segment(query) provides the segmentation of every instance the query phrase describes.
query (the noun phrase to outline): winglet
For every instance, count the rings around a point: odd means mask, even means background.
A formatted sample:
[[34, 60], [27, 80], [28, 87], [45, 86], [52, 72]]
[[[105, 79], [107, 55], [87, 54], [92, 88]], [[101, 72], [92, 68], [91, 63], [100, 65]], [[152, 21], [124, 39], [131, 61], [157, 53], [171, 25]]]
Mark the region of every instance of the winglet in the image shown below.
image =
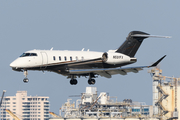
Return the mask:
[[165, 54], [163, 57], [158, 60], [158, 61], [154, 63], [150, 66], [148, 67], [154, 67], [158, 65], [166, 56]]

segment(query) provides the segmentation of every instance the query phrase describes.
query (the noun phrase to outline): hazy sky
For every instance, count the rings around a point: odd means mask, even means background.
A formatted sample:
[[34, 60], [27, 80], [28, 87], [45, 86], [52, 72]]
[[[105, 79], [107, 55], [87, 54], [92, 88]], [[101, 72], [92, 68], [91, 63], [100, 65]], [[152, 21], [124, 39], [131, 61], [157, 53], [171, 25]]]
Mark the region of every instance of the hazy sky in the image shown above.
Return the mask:
[[[18, 90], [24, 90], [28, 91], [28, 95], [49, 96], [50, 98], [50, 110], [58, 114], [60, 106], [67, 101], [69, 95], [80, 95], [80, 93], [85, 92], [85, 88], [89, 86], [87, 82], [88, 79], [83, 77], [78, 79], [78, 83], [75, 87], [69, 84], [69, 79], [56, 73], [36, 71], [29, 71], [28, 79], [30, 80], [28, 84], [23, 83], [24, 76], [22, 72], [16, 72], [11, 70], [9, 64], [24, 52], [33, 49], [51, 49], [53, 46], [55, 50], [80, 50], [85, 47], [85, 50], [106, 52], [110, 49], [116, 49], [123, 43], [130, 31], [137, 30], [145, 32], [154, 35], [160, 35], [173, 36], [169, 39], [159, 38], [151, 38], [145, 39], [142, 45], [135, 56], [138, 60], [137, 63], [129, 66], [149, 65], [165, 55], [168, 55], [161, 63], [161, 68], [163, 71], [163, 75], [179, 77], [180, 75], [179, 52], [180, 18], [180, 1], [173, 1], [165, 0], [161, 1], [129, 0], [52, 0], [16, 0], [14, 1], [0, 0], [0, 51], [1, 55], [0, 86], [0, 96], [5, 89], [6, 91], [6, 96], [14, 96]], [[119, 101], [126, 99], [131, 99], [134, 101], [145, 102], [150, 106], [152, 103], [152, 79], [149, 73], [147, 73], [148, 69], [146, 69], [136, 74], [131, 72], [127, 76], [115, 75], [110, 79], [100, 77], [96, 78], [96, 84], [91, 86], [97, 87], [99, 93], [102, 92], [109, 92], [111, 96], [117, 96]]]

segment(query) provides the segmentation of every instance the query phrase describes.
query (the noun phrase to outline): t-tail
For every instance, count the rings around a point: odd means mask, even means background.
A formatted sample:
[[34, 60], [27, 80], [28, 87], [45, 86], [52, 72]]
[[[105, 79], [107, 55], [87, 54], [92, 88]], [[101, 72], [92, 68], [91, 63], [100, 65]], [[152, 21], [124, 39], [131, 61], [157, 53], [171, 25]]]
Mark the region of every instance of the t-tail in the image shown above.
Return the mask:
[[129, 33], [128, 37], [127, 37], [125, 42], [118, 48], [116, 52], [121, 53], [127, 55], [131, 57], [134, 57], [140, 46], [144, 39], [150, 37], [166, 38], [171, 38], [168, 36], [161, 36], [151, 35], [147, 33], [139, 31], [133, 31]]

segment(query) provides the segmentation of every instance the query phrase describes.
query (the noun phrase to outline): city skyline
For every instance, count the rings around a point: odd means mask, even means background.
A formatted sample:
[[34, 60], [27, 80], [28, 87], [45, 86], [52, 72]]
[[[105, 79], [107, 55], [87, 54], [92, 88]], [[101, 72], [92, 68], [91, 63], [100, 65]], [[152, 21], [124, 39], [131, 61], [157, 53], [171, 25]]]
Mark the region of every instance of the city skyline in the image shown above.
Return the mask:
[[27, 91], [17, 91], [16, 95], [14, 96], [8, 96], [4, 97], [4, 99], [1, 106], [1, 113], [0, 115], [2, 120], [7, 120], [5, 119], [13, 120], [13, 117], [6, 112], [6, 109], [9, 110], [20, 119], [33, 120], [39, 120], [46, 119], [48, 120], [49, 116], [49, 109], [50, 105], [48, 99], [50, 98], [46, 96], [27, 96]]
[[[133, 66], [149, 65], [165, 55], [167, 55], [165, 59], [160, 63], [160, 67], [163, 71], [163, 75], [179, 77], [180, 66], [178, 62], [179, 58], [179, 33], [180, 29], [179, 25], [180, 17], [178, 14], [180, 1], [146, 1], [142, 0], [136, 1], [120, 1], [116, 0], [112, 1], [105, 0], [93, 1], [74, 0], [66, 1], [50, 1], [46, 0], [32, 1], [23, 1], [19, 0], [13, 1], [2, 1], [0, 3], [0, 38], [1, 42], [0, 47], [1, 58], [0, 89], [0, 94], [2, 94], [3, 90], [6, 90], [5, 96], [9, 96], [20, 90], [28, 91], [28, 94], [33, 95], [50, 96], [49, 101], [51, 101], [51, 111], [57, 113], [58, 113], [61, 106], [67, 100], [70, 95], [78, 95], [84, 91], [85, 87], [89, 86], [87, 82], [87, 78], [82, 78], [78, 79], [78, 85], [72, 87], [69, 83], [69, 79], [61, 75], [50, 72], [28, 71], [29, 82], [27, 84], [23, 83], [23, 72], [14, 72], [9, 65], [16, 58], [26, 51], [36, 49], [50, 50], [52, 47], [56, 50], [80, 50], [84, 49], [85, 50], [106, 52], [110, 49], [117, 49], [124, 41], [128, 35], [129, 32], [136, 30], [145, 32], [154, 35], [173, 36], [169, 39], [163, 39], [149, 38], [144, 40], [136, 55], [137, 61]], [[152, 105], [152, 79], [148, 72], [149, 69], [145, 69], [137, 74], [131, 73], [125, 76], [116, 75], [109, 79], [100, 77], [96, 78], [96, 84], [91, 86], [97, 87], [98, 91], [111, 93], [111, 96], [116, 95], [121, 102], [124, 99], [131, 99], [134, 101], [146, 102], [148, 105]]]

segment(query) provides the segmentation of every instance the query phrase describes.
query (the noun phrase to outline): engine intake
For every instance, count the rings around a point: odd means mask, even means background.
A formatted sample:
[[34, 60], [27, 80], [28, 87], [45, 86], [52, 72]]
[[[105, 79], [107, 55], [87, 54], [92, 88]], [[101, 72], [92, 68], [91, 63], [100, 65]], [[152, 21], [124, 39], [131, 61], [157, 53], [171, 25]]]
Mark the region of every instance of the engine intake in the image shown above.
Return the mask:
[[108, 54], [105, 52], [104, 54], [103, 52], [102, 58], [103, 62], [107, 62], [108, 58]]

